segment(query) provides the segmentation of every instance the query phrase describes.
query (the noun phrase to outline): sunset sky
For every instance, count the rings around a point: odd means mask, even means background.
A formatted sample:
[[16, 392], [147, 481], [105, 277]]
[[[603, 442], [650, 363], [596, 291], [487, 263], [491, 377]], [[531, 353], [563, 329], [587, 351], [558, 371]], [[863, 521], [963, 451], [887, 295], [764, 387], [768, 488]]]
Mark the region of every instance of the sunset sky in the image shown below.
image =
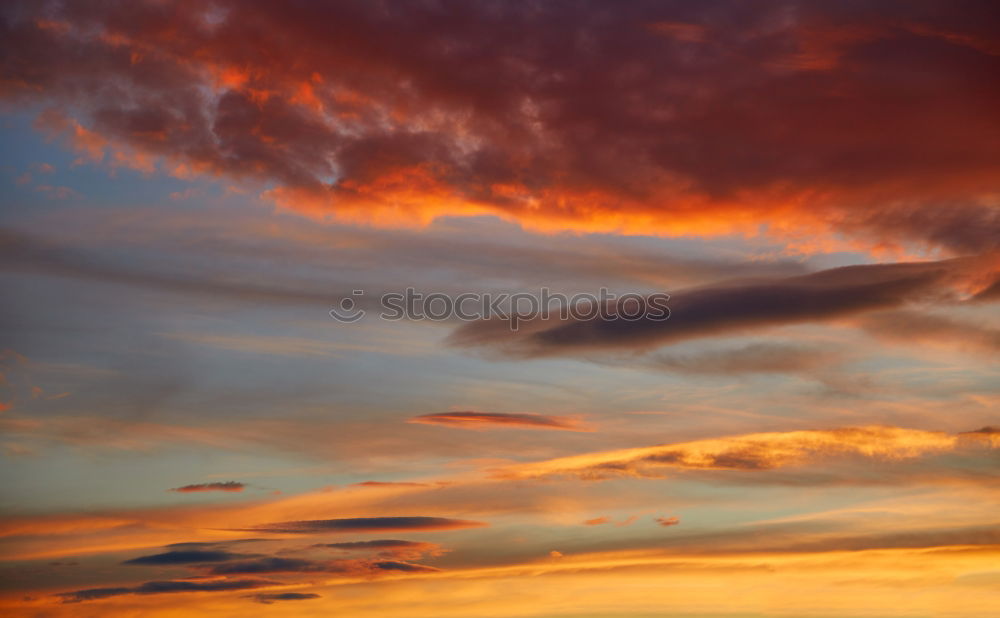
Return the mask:
[[[15, 618], [231, 617], [494, 618], [996, 618], [1000, 611], [1000, 10], [995, 1], [356, 1], [147, 0], [90, 2], [29, 0], [0, 3], [0, 615]], [[445, 294], [669, 294], [670, 319], [624, 319], [612, 300], [609, 319], [527, 315], [517, 331], [499, 319], [381, 320], [379, 297], [408, 289]], [[351, 324], [330, 317], [345, 302], [367, 314]]]

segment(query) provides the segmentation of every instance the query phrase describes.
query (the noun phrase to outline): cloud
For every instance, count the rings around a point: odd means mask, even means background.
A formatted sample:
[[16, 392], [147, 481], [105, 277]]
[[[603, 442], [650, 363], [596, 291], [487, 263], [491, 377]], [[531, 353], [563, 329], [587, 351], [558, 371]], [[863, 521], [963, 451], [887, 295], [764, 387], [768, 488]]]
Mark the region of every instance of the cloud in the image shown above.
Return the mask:
[[653, 520], [656, 521], [658, 525], [665, 527], [675, 526], [680, 524], [680, 520], [677, 516], [665, 517], [657, 517]]
[[134, 594], [141, 595], [203, 591], [210, 592], [245, 590], [275, 585], [279, 582], [256, 579], [242, 579], [240, 580], [182, 581], [173, 580], [151, 581], [132, 587], [114, 587], [85, 589], [59, 594], [65, 603], [70, 603], [101, 599], [110, 597]]
[[519, 414], [497, 413], [486, 413], [471, 411], [455, 411], [457, 412], [434, 413], [417, 416], [408, 421], [412, 423], [435, 424], [467, 429], [478, 429], [494, 427], [507, 427], [562, 430], [575, 431], [590, 431], [572, 418], [523, 413]]
[[828, 321], [880, 310], [897, 308], [909, 302], [956, 300], [969, 283], [997, 267], [988, 259], [959, 258], [945, 261], [862, 265], [837, 268], [794, 277], [727, 282], [676, 291], [669, 298], [669, 319], [661, 319], [652, 312], [629, 320], [612, 304], [606, 313], [608, 319], [545, 320], [536, 316], [528, 320], [520, 330], [512, 331], [505, 320], [485, 320], [468, 323], [452, 333], [450, 342], [462, 346], [492, 346], [509, 355], [527, 357], [578, 354], [605, 349], [643, 350], [675, 342], [734, 333], [746, 333], [784, 325]]
[[422, 542], [391, 539], [382, 539], [378, 540], [362, 541], [320, 544], [315, 547], [324, 547], [337, 549], [350, 550], [385, 549], [425, 547], [433, 544]]
[[976, 294], [972, 300], [976, 302], [991, 302], [1000, 300], [1000, 277], [991, 284]]
[[438, 556], [446, 551], [435, 543], [390, 539], [377, 539], [377, 540], [319, 544], [312, 546], [318, 548], [327, 548], [350, 552], [371, 551], [376, 550], [381, 557], [394, 557], [402, 559], [415, 559], [425, 555]]
[[226, 492], [241, 492], [245, 487], [244, 483], [233, 481], [228, 481], [224, 482], [215, 482], [187, 485], [171, 489], [170, 491], [184, 493], [217, 491]]
[[213, 575], [243, 575], [285, 573], [345, 573], [351, 571], [355, 564], [348, 561], [317, 561], [305, 559], [276, 557], [263, 557], [259, 558], [224, 563], [211, 567], [208, 572]]
[[158, 554], [143, 556], [122, 562], [123, 564], [138, 565], [167, 565], [208, 563], [229, 561], [247, 557], [247, 554], [238, 554], [220, 550], [176, 550]]
[[370, 564], [375, 569], [385, 571], [420, 572], [439, 572], [440, 569], [424, 565], [417, 564], [399, 561], [377, 561]]
[[79, 193], [71, 188], [63, 186], [39, 185], [35, 187], [36, 191], [45, 194], [48, 198], [62, 200], [82, 197]]
[[215, 541], [196, 541], [172, 543], [164, 547], [171, 550], [211, 550], [224, 549], [230, 546], [264, 542], [268, 540], [264, 538], [247, 538], [243, 539], [234, 539]]
[[980, 324], [917, 311], [897, 310], [876, 313], [861, 317], [859, 323], [862, 329], [869, 334], [882, 340], [919, 345], [931, 343], [963, 348], [993, 357], [1000, 351], [1000, 329]]
[[259, 603], [266, 604], [271, 604], [280, 601], [308, 600], [321, 598], [321, 595], [313, 593], [305, 593], [288, 592], [284, 593], [264, 593], [253, 595], [246, 597], [252, 599]]
[[963, 435], [975, 434], [992, 435], [996, 434], [1000, 434], [1000, 428], [989, 426], [985, 426], [979, 429], [967, 432], [962, 432]]
[[247, 530], [275, 533], [315, 534], [349, 532], [375, 532], [399, 530], [445, 530], [487, 526], [486, 523], [474, 521], [437, 517], [415, 516], [404, 516], [402, 517], [379, 517], [294, 521], [280, 522], [260, 525]]
[[987, 444], [994, 448], [1000, 448], [1000, 428], [991, 426], [985, 426], [976, 430], [964, 432], [959, 432], [958, 437], [970, 440], [975, 440], [979, 442]]
[[5, 269], [90, 279], [122, 285], [154, 289], [166, 292], [228, 299], [243, 302], [273, 303], [287, 305], [317, 305], [325, 307], [341, 298], [336, 294], [301, 289], [297, 290], [277, 285], [260, 285], [233, 281], [224, 277], [192, 276], [187, 274], [143, 270], [117, 264], [96, 258], [89, 253], [57, 246], [14, 231], [0, 229], [0, 255]]
[[[24, 4], [0, 21], [8, 99], [56, 109], [41, 125], [72, 143], [88, 160], [151, 169], [154, 161], [174, 176], [218, 175], [230, 181], [273, 186], [266, 195], [283, 207], [316, 217], [390, 225], [420, 224], [440, 215], [493, 213], [535, 228], [670, 234], [756, 232], [762, 222], [777, 233], [837, 230], [875, 245], [920, 242], [963, 254], [994, 249], [1000, 236], [1000, 215], [992, 198], [1000, 138], [993, 111], [1000, 105], [990, 3], [968, 3], [961, 12], [944, 5], [799, 2], [747, 9], [734, 0], [687, 3], [638, 3], [584, 12], [574, 5], [404, 4], [389, 8], [364, 2], [282, 5], [221, 0], [210, 7], [173, 9], [154, 2], [134, 4], [125, 15], [111, 6]], [[281, 48], [289, 39], [301, 43], [295, 62], [261, 51]], [[239, 42], [254, 38], [254, 51]]]
[[606, 516], [585, 520], [583, 523], [584, 525], [593, 526], [605, 524], [610, 522], [612, 520]]
[[354, 483], [354, 486], [363, 487], [428, 487], [432, 484], [415, 482], [395, 482], [373, 481], [362, 481], [364, 482]]
[[867, 426], [836, 429], [762, 433], [587, 454], [531, 463], [511, 465], [496, 471], [497, 477], [515, 479], [540, 478], [552, 476], [568, 476], [586, 479], [598, 479], [621, 476], [656, 477], [671, 469], [688, 470], [766, 470], [809, 463], [823, 457], [850, 454], [889, 460], [909, 458], [952, 450], [957, 445], [957, 438], [944, 433], [882, 426]]
[[813, 541], [807, 541], [779, 547], [767, 547], [758, 551], [781, 551], [803, 553], [833, 551], [862, 551], [875, 549], [924, 548], [969, 546], [1000, 546], [1000, 528], [994, 525], [989, 526], [967, 526], [937, 529], [919, 529], [915, 530], [851, 536], [833, 535]]
[[387, 539], [313, 545], [308, 549], [335, 549], [352, 553], [373, 553], [374, 557], [326, 560], [271, 555], [234, 553], [218, 549], [214, 543], [183, 543], [170, 546], [183, 548], [163, 553], [139, 557], [121, 563], [128, 565], [163, 566], [184, 565], [211, 576], [264, 575], [268, 574], [291, 573], [360, 574], [384, 571], [432, 571], [437, 569], [408, 562], [426, 555], [439, 556], [445, 551], [435, 543]]
[[648, 358], [645, 363], [651, 367], [686, 374], [723, 375], [733, 375], [767, 373], [808, 373], [830, 366], [842, 360], [843, 355], [835, 350], [811, 346], [775, 343], [752, 343], [738, 348], [683, 355], [657, 354]]
[[815, 522], [802, 521], [758, 524], [741, 529], [666, 537], [661, 542], [671, 553], [688, 555], [801, 554], [832, 552], [856, 552], [887, 549], [951, 549], [1000, 545], [1000, 529], [995, 524], [931, 528], [921, 525], [907, 529], [848, 534], [816, 527]]
[[212, 575], [256, 575], [290, 573], [360, 574], [390, 571], [411, 572], [436, 572], [441, 569], [399, 560], [366, 560], [362, 559], [340, 560], [327, 560], [329, 561], [276, 557], [263, 557], [255, 559], [221, 564], [211, 567], [207, 572]]

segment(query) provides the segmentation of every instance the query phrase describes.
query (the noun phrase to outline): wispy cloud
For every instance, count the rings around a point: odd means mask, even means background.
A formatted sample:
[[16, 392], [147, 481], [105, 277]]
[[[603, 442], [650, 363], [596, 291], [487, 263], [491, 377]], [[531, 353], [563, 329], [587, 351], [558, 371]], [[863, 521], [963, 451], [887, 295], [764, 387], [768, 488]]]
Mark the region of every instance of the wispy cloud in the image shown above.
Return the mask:
[[773, 343], [753, 343], [736, 348], [685, 354], [654, 354], [643, 360], [644, 366], [685, 374], [706, 375], [732, 375], [788, 373], [810, 373], [832, 366], [845, 359], [845, 354], [828, 346]]
[[313, 593], [305, 593], [288, 592], [284, 593], [264, 593], [247, 596], [259, 603], [266, 604], [271, 604], [275, 602], [285, 601], [308, 600], [321, 598], [321, 595]]
[[116, 587], [84, 589], [60, 594], [64, 602], [69, 603], [94, 600], [125, 595], [147, 595], [203, 591], [208, 592], [218, 592], [244, 590], [278, 585], [278, 582], [256, 579], [194, 581], [174, 580], [152, 581], [130, 587]]
[[139, 557], [125, 561], [123, 564], [136, 565], [147, 565], [154, 566], [196, 564], [231, 561], [247, 557], [247, 554], [240, 554], [219, 550], [193, 550], [177, 550]]
[[442, 554], [446, 551], [439, 545], [435, 543], [392, 539], [377, 539], [377, 540], [319, 544], [312, 546], [318, 548], [325, 548], [349, 552], [363, 552], [376, 551], [380, 557], [394, 557], [404, 559], [415, 559], [425, 555], [437, 556]]
[[233, 481], [228, 481], [224, 482], [215, 482], [195, 484], [191, 484], [171, 489], [170, 491], [182, 493], [211, 492], [215, 491], [224, 492], [242, 492], [246, 486], [244, 483]]
[[431, 413], [412, 418], [409, 422], [442, 425], [466, 429], [481, 429], [510, 427], [519, 428], [548, 429], [574, 431], [593, 431], [575, 419], [563, 417], [524, 413], [488, 413], [472, 411], [456, 411], [454, 412]]
[[348, 532], [376, 532], [402, 530], [446, 530], [479, 527], [489, 525], [483, 522], [438, 517], [418, 516], [405, 516], [401, 517], [372, 517], [279, 522], [256, 526], [246, 530], [275, 533], [312, 534]]
[[397, 481], [364, 481], [353, 484], [358, 487], [389, 488], [405, 488], [409, 487], [416, 488], [433, 486], [429, 483]]
[[532, 463], [512, 465], [495, 471], [500, 478], [536, 478], [557, 475], [567, 475], [587, 479], [595, 479], [619, 476], [660, 476], [668, 469], [721, 470], [764, 470], [800, 464], [825, 456], [852, 454], [875, 458], [896, 459], [917, 457], [924, 454], [946, 451], [955, 447], [959, 439], [946, 433], [878, 426], [824, 430], [811, 430], [754, 434], [581, 455]]

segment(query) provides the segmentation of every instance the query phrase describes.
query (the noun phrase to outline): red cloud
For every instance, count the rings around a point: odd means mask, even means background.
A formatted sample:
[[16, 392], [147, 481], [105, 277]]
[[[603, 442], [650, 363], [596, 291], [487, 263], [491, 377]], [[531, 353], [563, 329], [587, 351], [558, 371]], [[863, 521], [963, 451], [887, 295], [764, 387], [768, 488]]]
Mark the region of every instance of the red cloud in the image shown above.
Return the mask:
[[[25, 4], [4, 25], [6, 95], [62, 109], [64, 120], [43, 122], [48, 129], [65, 136], [91, 160], [150, 169], [157, 157], [166, 171], [184, 178], [203, 173], [272, 182], [271, 200], [308, 215], [388, 225], [420, 224], [440, 215], [492, 213], [536, 228], [671, 234], [754, 232], [764, 223], [777, 233], [838, 230], [866, 242], [895, 244], [916, 241], [966, 254], [998, 247], [1000, 220], [994, 201], [1000, 144], [995, 17], [988, 3], [956, 11], [947, 4], [800, 4], [791, 20], [782, 4], [741, 12], [728, 0], [687, 3], [633, 3], [612, 11], [584, 11], [570, 4], [510, 5], [499, 11], [477, 2], [435, 8], [430, 5], [356, 2], [284, 4], [221, 0], [210, 7], [131, 2], [128, 12], [103, 3]], [[296, 40], [294, 61], [277, 52]]]

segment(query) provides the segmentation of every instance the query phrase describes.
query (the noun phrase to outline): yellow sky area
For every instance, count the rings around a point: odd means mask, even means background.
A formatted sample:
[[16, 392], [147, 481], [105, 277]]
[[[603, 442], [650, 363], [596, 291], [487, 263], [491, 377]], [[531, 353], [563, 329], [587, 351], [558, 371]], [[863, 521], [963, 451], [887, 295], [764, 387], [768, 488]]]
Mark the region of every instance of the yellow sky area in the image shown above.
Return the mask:
[[61, 604], [50, 596], [39, 595], [30, 601], [7, 599], [1, 604], [6, 616], [27, 616], [44, 609], [47, 616], [135, 616], [236, 615], [240, 608], [249, 613], [259, 611], [244, 595], [265, 592], [296, 592], [320, 594], [321, 599], [276, 602], [266, 610], [274, 616], [411, 616], [415, 618], [530, 617], [709, 616], [729, 614], [808, 617], [849, 616], [983, 616], [1000, 604], [1000, 547], [974, 548], [955, 546], [923, 550], [906, 549], [847, 552], [697, 556], [672, 556], [654, 551], [611, 552], [545, 558], [533, 563], [505, 567], [457, 570], [418, 576], [397, 576], [375, 579], [342, 579], [220, 595], [193, 593], [172, 594], [168, 605], [162, 595], [128, 596], [76, 604]]

